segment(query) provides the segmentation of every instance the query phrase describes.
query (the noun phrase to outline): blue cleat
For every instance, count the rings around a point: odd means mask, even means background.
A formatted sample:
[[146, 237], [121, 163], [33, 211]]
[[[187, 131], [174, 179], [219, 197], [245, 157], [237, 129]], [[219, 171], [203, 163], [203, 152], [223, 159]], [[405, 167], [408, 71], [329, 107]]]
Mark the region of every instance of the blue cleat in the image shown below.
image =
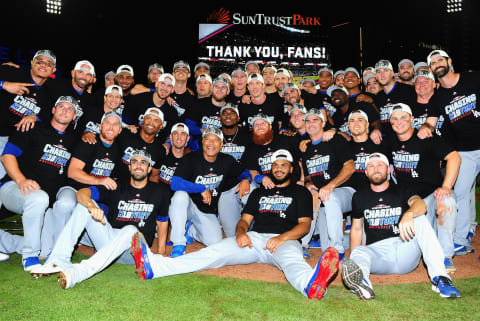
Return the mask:
[[22, 261], [23, 266], [25, 271], [30, 271], [41, 266], [41, 262], [39, 258], [37, 256], [33, 256], [33, 257], [24, 258]]
[[444, 261], [445, 269], [447, 273], [452, 273], [456, 272], [456, 269], [453, 263], [453, 262], [452, 258], [446, 257], [445, 257]]
[[446, 298], [457, 298], [461, 297], [459, 292], [453, 284], [450, 278], [443, 276], [438, 276], [433, 278], [433, 281], [432, 290], [440, 294], [441, 297]]
[[320, 240], [319, 235], [313, 235], [311, 240], [308, 245], [308, 248], [321, 248], [321, 244]]
[[457, 256], [461, 256], [469, 254], [473, 252], [474, 251], [472, 246], [470, 245], [465, 245], [454, 243], [454, 255]]
[[170, 257], [174, 258], [180, 256], [184, 255], [184, 254], [186, 247], [185, 245], [175, 245], [172, 250], [170, 254]]

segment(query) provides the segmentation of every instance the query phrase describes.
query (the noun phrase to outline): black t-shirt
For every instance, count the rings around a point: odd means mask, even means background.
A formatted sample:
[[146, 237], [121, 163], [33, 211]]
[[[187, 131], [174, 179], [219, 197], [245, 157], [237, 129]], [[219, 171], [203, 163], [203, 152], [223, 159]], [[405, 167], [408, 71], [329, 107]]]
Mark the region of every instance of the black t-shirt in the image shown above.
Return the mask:
[[139, 132], [134, 134], [126, 130], [121, 133], [117, 139], [120, 151], [120, 156], [117, 166], [119, 180], [125, 182], [130, 180], [130, 172], [128, 168], [131, 155], [136, 150], [145, 150], [152, 156], [152, 167], [158, 169], [166, 155], [166, 152], [161, 140], [155, 139], [152, 143], [148, 143], [143, 140]]
[[252, 129], [252, 120], [255, 115], [262, 113], [268, 116], [274, 130], [278, 129], [278, 121], [282, 121], [282, 114], [283, 104], [279, 102], [279, 100], [272, 97], [272, 95], [266, 95], [266, 99], [263, 103], [258, 105], [253, 103], [247, 104], [240, 103], [238, 107], [240, 114], [240, 123], [247, 128]]
[[304, 106], [308, 109], [314, 108], [319, 109], [323, 107], [324, 108], [328, 111], [330, 111], [330, 116], [331, 116], [336, 112], [336, 108], [331, 104], [331, 100], [327, 93], [322, 91], [318, 90], [316, 94], [312, 94], [307, 92], [304, 90], [301, 91], [301, 96], [304, 100]]
[[211, 99], [204, 99], [200, 100], [196, 100], [191, 109], [186, 113], [186, 117], [190, 120], [195, 122], [196, 126], [200, 128], [213, 127], [221, 129], [222, 125], [220, 119], [220, 113], [221, 107], [217, 106], [212, 103]]
[[134, 225], [144, 234], [145, 238], [150, 246], [152, 245], [156, 229], [156, 221], [158, 216], [168, 216], [169, 198], [169, 190], [163, 186], [149, 181], [143, 189], [136, 189], [128, 183], [120, 184], [116, 190], [109, 190], [102, 186], [98, 186], [90, 187], [92, 194], [92, 199], [98, 202], [106, 204], [109, 208], [107, 219], [113, 228], [120, 229], [125, 226], [130, 225]]
[[382, 140], [381, 144], [376, 144], [368, 137], [367, 141], [358, 143], [352, 140], [349, 142], [353, 155], [355, 166], [355, 171], [347, 184], [348, 186], [352, 186], [355, 190], [359, 190], [364, 188], [368, 188], [370, 184], [368, 179], [365, 173], [366, 165], [366, 160], [369, 155], [373, 153], [378, 152], [383, 154], [389, 158], [389, 149], [386, 140]]
[[196, 100], [194, 96], [187, 90], [185, 92], [181, 94], [177, 94], [176, 92], [172, 93], [170, 97], [176, 102], [173, 106], [177, 112], [178, 116], [180, 119], [180, 121], [184, 121], [185, 117], [185, 113], [191, 109]]
[[[77, 159], [85, 163], [83, 171], [92, 176], [100, 178], [111, 177], [113, 180], [117, 175], [114, 170], [120, 159], [120, 152], [118, 144], [116, 141], [111, 145], [109, 146], [105, 144], [98, 138], [95, 144], [91, 144], [80, 141], [76, 146], [72, 155], [72, 157]], [[69, 178], [67, 184], [73, 187], [77, 190], [86, 186], [86, 185]]]
[[375, 104], [379, 110], [380, 114], [380, 118], [382, 125], [382, 133], [385, 135], [390, 136], [394, 135], [394, 133], [390, 123], [390, 114], [391, 110], [394, 105], [399, 103], [403, 103], [411, 107], [415, 103], [417, 98], [415, 90], [413, 86], [397, 82], [395, 82], [393, 89], [387, 94], [382, 90], [376, 95], [375, 100]]
[[450, 152], [454, 151], [453, 147], [446, 141], [435, 135], [430, 138], [422, 139], [418, 138], [416, 129], [411, 138], [406, 141], [399, 141], [396, 136], [390, 138], [391, 155], [396, 177], [399, 185], [412, 189], [417, 194], [423, 198], [431, 194], [434, 190], [442, 185], [443, 178], [440, 169], [440, 163]]
[[[70, 129], [63, 133], [59, 132], [51, 126], [50, 122], [46, 122], [37, 125], [28, 132], [17, 132], [13, 135], [9, 137], [9, 141], [4, 152], [11, 151], [9, 144], [16, 146], [17, 152], [10, 153], [16, 156], [19, 168], [27, 179], [31, 179], [35, 181], [39, 184], [41, 189], [48, 193], [50, 197], [50, 203], [54, 203], [56, 194], [59, 188], [65, 185], [68, 166], [75, 143], [75, 137]], [[10, 180], [7, 174], [2, 181], [4, 182]]]
[[408, 201], [410, 197], [414, 195], [412, 192], [394, 184], [390, 184], [388, 188], [382, 192], [374, 192], [369, 188], [358, 191], [352, 196], [352, 219], [359, 219], [364, 218], [364, 229], [366, 236], [366, 244], [369, 245], [382, 240], [393, 237], [397, 237], [399, 233], [398, 225], [402, 216], [409, 208]]
[[9, 93], [5, 90], [0, 90], [0, 136], [9, 136], [16, 132], [14, 125], [18, 123], [24, 116], [35, 115], [41, 121], [48, 122], [51, 118], [51, 113], [53, 105], [48, 105], [51, 100], [48, 96], [50, 94], [46, 89], [46, 84], [53, 80], [49, 78], [43, 86], [36, 85], [31, 77], [30, 70], [20, 69], [8, 66], [0, 66], [0, 80], [4, 81], [13, 82], [31, 83], [35, 85], [28, 88], [29, 92], [21, 96]]
[[285, 149], [289, 151], [294, 159], [294, 163], [298, 168], [298, 160], [300, 159], [299, 146], [294, 144], [294, 140], [286, 136], [280, 135], [275, 135], [272, 141], [265, 145], [259, 145], [252, 143], [243, 155], [241, 161], [241, 162], [245, 164], [249, 170], [256, 170], [261, 175], [266, 175], [270, 173], [272, 164], [271, 157], [274, 152], [280, 149]]
[[190, 182], [203, 185], [211, 192], [212, 199], [210, 205], [203, 203], [203, 199], [200, 193], [192, 193], [189, 195], [198, 208], [201, 212], [217, 214], [218, 201], [221, 193], [224, 189], [224, 185], [227, 180], [231, 178], [237, 178], [241, 175], [245, 168], [231, 156], [220, 152], [213, 163], [206, 161], [201, 150], [187, 154], [183, 158], [183, 162], [176, 170], [175, 175]]
[[237, 106], [242, 103], [242, 98], [244, 95], [248, 95], [249, 93], [248, 91], [244, 92], [246, 93], [240, 96], [237, 96], [235, 95], [233, 89], [226, 98], [226, 100], [227, 102], [232, 104], [236, 106]]
[[183, 161], [183, 157], [179, 158], [175, 157], [171, 151], [158, 165], [159, 165], [160, 171], [159, 175], [160, 179], [160, 183], [163, 183], [166, 187], [170, 188], [171, 183], [171, 179], [175, 174], [177, 168], [181, 165]]
[[337, 112], [332, 116], [334, 123], [335, 128], [351, 136], [348, 126], [348, 117], [352, 111], [357, 109], [363, 111], [367, 114], [369, 123], [371, 124], [379, 119], [379, 115], [374, 108], [370, 103], [362, 102], [350, 102], [347, 111], [343, 115], [337, 108]]
[[[241, 128], [239, 127], [235, 135], [224, 135], [224, 143], [222, 147], [221, 152], [227, 154], [231, 156], [236, 160], [240, 162], [243, 155], [246, 149], [252, 144], [251, 135], [246, 128]], [[229, 190], [238, 183], [238, 179], [232, 179], [225, 183], [225, 190]]]
[[[429, 104], [423, 104], [416, 101], [411, 107], [414, 118], [412, 123], [412, 127], [418, 130], [425, 123], [426, 119], [430, 116], [431, 112], [429, 112], [429, 108], [433, 107]], [[436, 124], [435, 131], [436, 135], [446, 139], [450, 142], [452, 142], [451, 139], [452, 139], [448, 122], [445, 122], [445, 119], [443, 115], [440, 115], [438, 119]]]
[[80, 108], [78, 113], [77, 111], [77, 117], [73, 125], [76, 135], [81, 135], [86, 124], [83, 115], [91, 109], [95, 105], [94, 98], [91, 94], [86, 91], [82, 93], [75, 90], [72, 84], [72, 79], [53, 79], [51, 82], [50, 80], [44, 85], [49, 93], [48, 97], [50, 100], [46, 104], [53, 107], [58, 97], [63, 96], [71, 96], [76, 99]]
[[[83, 123], [82, 121], [83, 127], [84, 128], [80, 128], [85, 132], [87, 131], [90, 132], [95, 133], [97, 136], [100, 132], [100, 126], [102, 118], [103, 117], [105, 113], [103, 104], [101, 105], [97, 105], [93, 106], [86, 111], [82, 117]], [[118, 113], [118, 108], [114, 111], [121, 116], [123, 116], [122, 115]]]
[[480, 109], [477, 105], [476, 97], [480, 94], [480, 72], [466, 72], [461, 73], [457, 84], [451, 88], [446, 88], [440, 87], [431, 98], [429, 104], [432, 108], [429, 108], [430, 116], [437, 117], [443, 115], [446, 123], [450, 124], [451, 131], [455, 139], [456, 145], [456, 149], [460, 151], [470, 151], [480, 149]]
[[[308, 143], [306, 151], [302, 155], [302, 165], [305, 176], [310, 176], [314, 185], [318, 188], [320, 188], [327, 184], [339, 174], [345, 163], [349, 160], [353, 160], [353, 156], [348, 142], [340, 134], [335, 134], [331, 140], [327, 142], [322, 141], [316, 144]], [[342, 185], [344, 186], [348, 181]]]
[[268, 190], [262, 187], [255, 189], [251, 194], [244, 208], [243, 212], [254, 216], [255, 221], [252, 230], [259, 233], [264, 233], [281, 234], [291, 230], [298, 224], [298, 219], [303, 217], [312, 218], [313, 208], [312, 195], [306, 188], [294, 183], [284, 187], [276, 187]]
[[154, 105], [153, 97], [156, 93], [147, 92], [132, 96], [129, 102], [129, 108], [131, 108], [132, 117], [134, 117], [134, 122], [136, 125], [139, 121], [139, 116], [144, 114], [147, 109], [151, 107], [155, 107], [160, 109], [163, 112], [164, 116], [163, 126], [161, 131], [161, 136], [164, 137], [169, 136], [163, 133], [170, 133], [170, 130], [173, 125], [178, 122], [179, 116], [176, 109], [168, 104], [167, 102], [160, 106]]

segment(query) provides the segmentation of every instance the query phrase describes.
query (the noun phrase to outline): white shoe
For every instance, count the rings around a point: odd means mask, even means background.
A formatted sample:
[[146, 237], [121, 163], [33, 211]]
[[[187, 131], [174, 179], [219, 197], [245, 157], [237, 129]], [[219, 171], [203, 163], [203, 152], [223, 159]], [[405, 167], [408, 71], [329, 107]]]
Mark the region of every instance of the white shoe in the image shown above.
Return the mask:
[[62, 268], [54, 264], [49, 264], [47, 263], [39, 267], [35, 268], [30, 271], [31, 275], [35, 278], [39, 278], [48, 276], [59, 273], [63, 270]]
[[0, 253], [0, 262], [8, 261], [9, 259], [9, 255], [2, 253]]

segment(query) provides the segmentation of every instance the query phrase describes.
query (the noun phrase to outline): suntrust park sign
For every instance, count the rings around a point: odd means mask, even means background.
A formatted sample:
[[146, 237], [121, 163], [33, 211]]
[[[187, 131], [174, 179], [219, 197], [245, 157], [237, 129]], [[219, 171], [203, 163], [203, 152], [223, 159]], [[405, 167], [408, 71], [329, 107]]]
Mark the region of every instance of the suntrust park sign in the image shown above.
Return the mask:
[[319, 26], [321, 25], [318, 17], [304, 17], [298, 14], [294, 14], [291, 16], [268, 16], [264, 14], [259, 13], [252, 16], [244, 16], [239, 13], [233, 13], [232, 20], [233, 24], [242, 24], [246, 25], [248, 24], [271, 25], [280, 25], [291, 26], [289, 25], [298, 26]]
[[294, 14], [290, 16], [271, 16], [260, 13], [252, 15], [243, 15], [240, 13], [234, 13], [230, 18], [230, 11], [226, 10], [222, 8], [213, 12], [207, 19], [207, 23], [213, 23], [245, 25], [273, 25], [296, 26], [321, 26], [320, 19], [317, 17], [308, 17], [298, 14]]

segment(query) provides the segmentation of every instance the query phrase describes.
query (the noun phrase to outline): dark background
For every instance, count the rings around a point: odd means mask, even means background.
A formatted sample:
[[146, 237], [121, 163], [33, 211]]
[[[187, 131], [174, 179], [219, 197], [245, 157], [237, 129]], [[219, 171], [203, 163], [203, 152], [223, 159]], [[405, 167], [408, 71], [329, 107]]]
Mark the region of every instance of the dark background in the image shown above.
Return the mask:
[[[198, 60], [198, 24], [206, 22], [209, 15], [214, 11], [223, 8], [231, 13], [239, 12], [243, 15], [262, 13], [273, 16], [299, 14], [312, 17], [319, 17], [322, 24], [317, 31], [326, 37], [334, 71], [351, 66], [359, 68], [370, 66], [380, 59], [389, 59], [395, 67], [401, 58], [409, 58], [415, 62], [425, 61], [427, 54], [434, 48], [443, 48], [451, 55], [456, 71], [480, 69], [479, 60], [474, 56], [479, 46], [476, 34], [480, 29], [476, 13], [480, 12], [478, 1], [464, 0], [462, 13], [446, 14], [446, 0], [388, 1], [322, 1], [277, 3], [275, 10], [258, 2], [250, 3], [196, 3], [192, 5], [184, 1], [161, 1], [63, 0], [62, 16], [46, 14], [46, 0], [18, 0], [1, 2], [0, 61], [10, 60], [27, 66], [33, 54], [37, 49], [52, 49], [57, 56], [58, 76], [67, 76], [77, 60], [87, 59], [93, 62], [100, 80], [105, 72], [115, 69], [122, 64], [131, 64], [134, 68], [137, 83], [143, 81], [149, 65], [154, 62], [161, 63], [169, 73], [174, 62], [181, 59], [188, 61], [192, 67]], [[362, 37], [362, 58], [360, 54], [360, 33]]]

